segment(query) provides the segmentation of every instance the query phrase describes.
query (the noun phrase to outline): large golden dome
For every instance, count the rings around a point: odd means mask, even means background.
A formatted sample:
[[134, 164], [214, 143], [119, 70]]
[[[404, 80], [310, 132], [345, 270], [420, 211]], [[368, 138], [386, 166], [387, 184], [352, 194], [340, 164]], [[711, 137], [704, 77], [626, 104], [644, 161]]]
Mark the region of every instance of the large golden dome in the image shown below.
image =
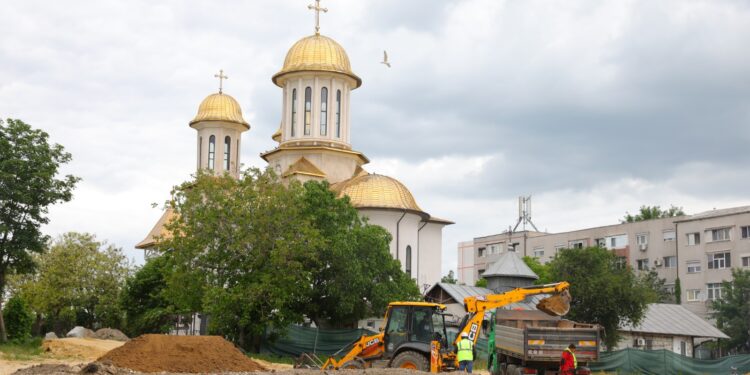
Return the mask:
[[240, 106], [234, 98], [226, 94], [220, 93], [210, 95], [203, 100], [199, 107], [197, 115], [190, 123], [190, 125], [202, 121], [223, 121], [235, 123], [245, 126], [248, 130], [250, 128], [249, 124], [243, 118]]
[[414, 198], [410, 192], [402, 183], [395, 179], [390, 177], [376, 174], [363, 174], [338, 184], [332, 188], [338, 193], [338, 197], [348, 196], [353, 206], [357, 208], [382, 208], [403, 209], [423, 213], [422, 209], [418, 206]]
[[361, 85], [361, 79], [352, 72], [349, 59], [344, 48], [331, 38], [319, 34], [315, 34], [304, 38], [298, 41], [291, 47], [286, 56], [282, 69], [272, 77], [273, 82], [280, 86], [279, 79], [283, 76], [289, 73], [307, 71], [316, 71], [341, 73], [350, 77], [356, 81], [355, 89]]

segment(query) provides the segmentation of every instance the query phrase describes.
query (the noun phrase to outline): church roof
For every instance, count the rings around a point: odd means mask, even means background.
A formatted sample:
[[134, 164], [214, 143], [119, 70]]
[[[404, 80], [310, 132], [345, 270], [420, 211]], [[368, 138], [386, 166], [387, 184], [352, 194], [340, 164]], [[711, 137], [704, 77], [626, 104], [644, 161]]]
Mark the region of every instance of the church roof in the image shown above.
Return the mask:
[[222, 121], [234, 123], [242, 125], [249, 129], [250, 125], [244, 120], [239, 103], [232, 97], [223, 93], [215, 93], [205, 98], [201, 103], [199, 107], [198, 112], [194, 119], [190, 123], [190, 125], [203, 121]]
[[301, 39], [294, 44], [289, 50], [286, 56], [282, 69], [272, 77], [272, 81], [277, 85], [281, 87], [279, 80], [284, 75], [295, 72], [313, 71], [341, 73], [353, 79], [356, 83], [355, 88], [361, 86], [361, 79], [352, 72], [350, 62], [347, 54], [343, 47], [334, 40], [322, 35], [316, 34]]
[[520, 256], [515, 251], [507, 251], [501, 255], [497, 261], [490, 266], [482, 276], [484, 277], [491, 276], [505, 276], [535, 279], [539, 278], [526, 264]]
[[277, 130], [272, 136], [271, 139], [277, 142], [280, 142], [281, 140], [281, 134], [282, 136], [281, 129], [281, 124], [280, 126]]
[[291, 165], [286, 172], [284, 172], [282, 176], [285, 177], [297, 174], [310, 176], [314, 177], [318, 177], [325, 178], [325, 173], [318, 168], [311, 162], [304, 157], [302, 157]]
[[379, 208], [402, 209], [409, 210], [424, 214], [424, 212], [417, 204], [412, 194], [402, 183], [395, 179], [390, 177], [376, 174], [361, 174], [357, 176], [332, 186], [332, 189], [337, 192], [339, 197], [348, 196], [353, 206], [357, 208]]
[[165, 230], [165, 225], [175, 217], [174, 211], [170, 208], [166, 209], [161, 217], [144, 239], [142, 241], [135, 245], [135, 248], [140, 249], [146, 249], [151, 247], [156, 244], [156, 239], [161, 237], [162, 238], [169, 236], [169, 232]]

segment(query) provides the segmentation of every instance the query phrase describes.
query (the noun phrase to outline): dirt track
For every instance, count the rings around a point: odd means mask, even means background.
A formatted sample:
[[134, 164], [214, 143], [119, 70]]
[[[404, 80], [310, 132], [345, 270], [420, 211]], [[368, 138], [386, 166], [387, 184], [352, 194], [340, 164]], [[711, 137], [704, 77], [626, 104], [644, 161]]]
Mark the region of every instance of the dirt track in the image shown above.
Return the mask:
[[[119, 369], [105, 363], [94, 363], [87, 365], [72, 366], [58, 365], [42, 365], [29, 368], [14, 373], [19, 375], [34, 374], [78, 374], [137, 375], [141, 373], [123, 369]], [[320, 370], [289, 370], [270, 372], [244, 372], [222, 373], [237, 375], [243, 374], [252, 375], [319, 375], [323, 374], [332, 375], [403, 375], [426, 374], [426, 373], [400, 369], [369, 369], [365, 370], [345, 370], [321, 372]], [[184, 373], [170, 373], [160, 372], [159, 375], [184, 375]]]

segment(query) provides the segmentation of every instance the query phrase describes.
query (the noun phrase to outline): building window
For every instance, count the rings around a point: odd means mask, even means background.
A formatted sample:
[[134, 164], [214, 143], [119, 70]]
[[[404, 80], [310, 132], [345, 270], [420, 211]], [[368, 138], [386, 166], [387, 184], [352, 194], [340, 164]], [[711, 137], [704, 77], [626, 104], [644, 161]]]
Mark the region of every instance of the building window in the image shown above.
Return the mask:
[[554, 249], [556, 254], [557, 253], [559, 252], [559, 251], [564, 249], [565, 247], [565, 245], [558, 244], [560, 245], [555, 245]]
[[624, 269], [627, 265], [627, 258], [623, 256], [617, 256], [615, 259], [615, 267], [619, 269]]
[[340, 122], [341, 116], [341, 90], [337, 90], [336, 99], [336, 138], [340, 138], [341, 134], [340, 129], [341, 131], [341, 120]]
[[297, 108], [297, 96], [296, 89], [293, 89], [292, 94], [291, 115], [291, 137], [295, 136], [296, 125], [296, 121], [297, 115], [296, 116]]
[[707, 255], [708, 261], [708, 269], [722, 269], [731, 268], [731, 259], [730, 252], [726, 251], [728, 252], [712, 253]]
[[201, 167], [202, 151], [202, 137], [199, 137], [198, 148], [198, 169], [202, 168]]
[[664, 241], [674, 241], [676, 237], [675, 236], [675, 231], [673, 230], [663, 231], [663, 237]]
[[481, 278], [485, 272], [485, 269], [479, 269], [478, 272], [478, 276]]
[[493, 244], [489, 245], [489, 255], [491, 255], [500, 254], [502, 251], [502, 245], [500, 244]]
[[224, 146], [224, 170], [229, 172], [230, 168], [230, 160], [231, 142], [231, 138], [228, 136], [225, 137]]
[[596, 238], [595, 241], [597, 247], [606, 248], [606, 240], [603, 238]]
[[486, 249], [485, 247], [482, 247], [478, 248], [478, 257], [483, 258], [481, 257], [485, 257]]
[[720, 283], [708, 283], [707, 286], [707, 295], [709, 300], [717, 300], [722, 298], [722, 284]]
[[647, 258], [643, 259], [638, 259], [637, 262], [637, 269], [640, 270], [648, 270], [649, 268], [649, 259]]
[[305, 89], [305, 103], [304, 126], [304, 135], [311, 135], [311, 111], [312, 105], [311, 101], [312, 93], [310, 86]]
[[689, 261], [686, 263], [687, 267], [687, 273], [699, 273], [702, 271], [701, 268], [701, 262], [699, 261]]
[[636, 237], [636, 241], [637, 245], [647, 245], [648, 243], [648, 234], [644, 233], [642, 234], [637, 234]]
[[236, 144], [236, 151], [237, 155], [236, 159], [237, 161], [236, 166], [236, 170], [239, 174], [239, 165], [240, 167], [239, 160], [239, 149], [240, 141], [241, 140], [237, 139]]
[[711, 242], [725, 241], [729, 241], [730, 239], [730, 228], [726, 227], [728, 228], [722, 228], [709, 230], [711, 233]]
[[746, 239], [750, 238], [750, 226], [742, 226], [741, 229], [741, 237], [742, 239]]
[[676, 268], [677, 264], [677, 257], [675, 256], [668, 256], [663, 258], [663, 264], [664, 268]]
[[570, 241], [569, 244], [569, 248], [574, 249], [582, 249], [584, 246], [584, 240], [578, 240], [574, 241]]
[[688, 246], [692, 246], [700, 244], [700, 233], [696, 232], [697, 233], [688, 233], [687, 236], [687, 244]]
[[208, 158], [208, 169], [213, 170], [214, 170], [215, 162], [215, 137], [216, 136], [212, 135], [209, 137]]
[[750, 267], [750, 255], [746, 255], [748, 256], [742, 256], [741, 259], [741, 263], [743, 268], [747, 268]]
[[412, 259], [412, 249], [410, 245], [409, 244], [406, 248], [406, 257], [405, 261], [406, 265], [405, 267], [407, 275], [411, 278], [411, 273], [412, 267], [411, 269]]
[[327, 114], [328, 94], [328, 90], [325, 86], [321, 90], [321, 103], [320, 126], [320, 136], [327, 136]]
[[611, 237], [613, 238], [610, 238], [610, 244], [611, 248], [616, 248], [617, 246], [617, 242], [615, 237]]
[[685, 292], [687, 292], [687, 296], [686, 300], [690, 302], [696, 301], [700, 301], [701, 296], [700, 298], [701, 290], [699, 289], [689, 289]]
[[537, 247], [539, 248], [534, 248], [533, 251], [534, 257], [539, 258], [543, 257], [544, 255], [544, 248], [542, 247]]

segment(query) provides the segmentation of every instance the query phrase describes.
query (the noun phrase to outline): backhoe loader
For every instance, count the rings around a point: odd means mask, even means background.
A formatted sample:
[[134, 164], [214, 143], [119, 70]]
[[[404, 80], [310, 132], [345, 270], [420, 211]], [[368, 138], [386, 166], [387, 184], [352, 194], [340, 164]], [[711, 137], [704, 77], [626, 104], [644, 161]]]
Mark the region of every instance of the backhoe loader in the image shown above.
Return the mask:
[[[560, 316], [567, 314], [570, 304], [569, 284], [565, 282], [519, 288], [503, 293], [468, 297], [464, 299], [466, 314], [461, 322], [455, 341], [449, 345], [445, 325], [445, 305], [426, 302], [391, 302], [387, 308], [384, 319], [386, 324], [379, 334], [364, 336], [342, 349], [324, 362], [315, 364], [316, 357], [303, 354], [297, 367], [319, 367], [323, 369], [354, 369], [388, 367], [403, 368], [434, 372], [444, 372], [456, 370], [458, 366], [455, 349], [462, 333], [466, 332], [471, 340], [476, 344], [483, 319], [486, 311], [524, 300], [528, 296], [542, 294], [553, 295], [540, 301], [537, 308], [551, 315]], [[343, 351], [347, 351], [340, 359], [334, 358]]]

